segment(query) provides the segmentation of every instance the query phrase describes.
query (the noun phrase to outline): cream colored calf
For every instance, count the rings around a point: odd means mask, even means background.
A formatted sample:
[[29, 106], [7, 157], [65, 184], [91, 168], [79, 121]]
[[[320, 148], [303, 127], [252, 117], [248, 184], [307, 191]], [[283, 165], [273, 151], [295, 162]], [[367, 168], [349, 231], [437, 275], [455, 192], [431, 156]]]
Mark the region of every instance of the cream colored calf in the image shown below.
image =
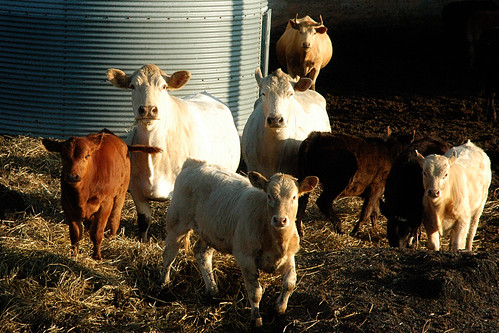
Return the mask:
[[182, 242], [192, 229], [199, 235], [199, 240], [196, 244], [194, 250], [206, 287], [206, 291], [212, 295], [218, 292], [212, 268], [212, 257], [214, 249], [224, 253], [232, 254], [241, 270], [251, 307], [252, 324], [262, 326], [262, 319], [259, 312], [259, 305], [263, 292], [258, 280], [258, 270], [282, 273], [283, 278], [282, 291], [277, 301], [277, 313], [285, 313], [288, 300], [296, 285], [295, 255], [299, 248], [299, 238], [295, 223], [299, 196], [312, 190], [318, 183], [318, 177], [307, 177], [299, 185], [294, 177], [283, 174], [275, 174], [268, 180], [257, 172], [249, 172], [249, 179], [219, 167], [194, 160], [187, 160], [176, 181], [172, 199], [166, 218], [166, 228], [167, 234], [164, 255], [164, 266], [162, 274], [162, 283], [166, 285], [170, 283], [170, 269]]
[[450, 149], [445, 155], [431, 155], [424, 157], [417, 152], [418, 160], [423, 170], [423, 182], [425, 191], [423, 198], [424, 213], [423, 221], [428, 237], [428, 249], [440, 250], [440, 237], [450, 231], [450, 241], [451, 249], [455, 251], [461, 249], [472, 250], [472, 245], [482, 211], [486, 201], [491, 180], [491, 171], [490, 160], [483, 150], [469, 141], [467, 143]]

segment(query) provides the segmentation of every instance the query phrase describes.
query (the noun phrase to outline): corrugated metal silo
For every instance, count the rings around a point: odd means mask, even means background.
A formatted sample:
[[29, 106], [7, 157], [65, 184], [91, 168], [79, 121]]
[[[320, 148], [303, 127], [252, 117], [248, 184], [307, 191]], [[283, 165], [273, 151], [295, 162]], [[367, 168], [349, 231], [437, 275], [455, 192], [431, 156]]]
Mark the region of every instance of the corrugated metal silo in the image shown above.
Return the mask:
[[179, 70], [189, 70], [193, 74], [190, 82], [175, 95], [182, 96], [205, 90], [229, 105], [240, 132], [259, 94], [253, 71], [260, 65], [261, 55], [265, 53], [265, 26], [268, 1], [254, 0], [209, 1], [205, 0], [148, 1], [16, 0], [2, 0], [0, 4], [0, 74], [2, 78], [0, 82], [0, 134], [25, 134], [37, 136], [65, 137], [73, 135], [85, 135], [106, 127], [123, 137], [133, 123], [133, 114], [131, 109], [130, 92], [116, 89], [106, 82], [105, 72], [109, 68], [119, 68], [130, 74], [146, 63], [154, 63], [169, 74]]

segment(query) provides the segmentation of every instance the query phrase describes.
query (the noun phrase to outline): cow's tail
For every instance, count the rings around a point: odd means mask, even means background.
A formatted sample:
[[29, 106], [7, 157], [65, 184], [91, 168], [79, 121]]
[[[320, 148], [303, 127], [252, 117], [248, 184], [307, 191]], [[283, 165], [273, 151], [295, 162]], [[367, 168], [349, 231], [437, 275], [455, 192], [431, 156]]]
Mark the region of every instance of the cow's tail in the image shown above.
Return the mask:
[[158, 147], [156, 147], [145, 145], [127, 145], [128, 149], [128, 152], [141, 152], [149, 154], [154, 154], [158, 153], [162, 151], [162, 149]]
[[184, 248], [184, 252], [187, 253], [190, 251], [190, 247], [191, 241], [190, 243], [190, 238], [193, 233], [193, 230], [189, 230], [185, 235], [183, 241]]

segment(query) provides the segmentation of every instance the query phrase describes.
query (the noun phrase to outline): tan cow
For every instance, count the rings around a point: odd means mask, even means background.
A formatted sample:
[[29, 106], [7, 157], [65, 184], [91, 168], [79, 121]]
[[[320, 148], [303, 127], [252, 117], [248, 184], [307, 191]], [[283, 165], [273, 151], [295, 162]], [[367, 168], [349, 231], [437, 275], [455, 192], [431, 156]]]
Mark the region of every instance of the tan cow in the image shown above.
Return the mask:
[[320, 23], [316, 22], [308, 16], [298, 19], [298, 13], [295, 18], [289, 20], [285, 31], [278, 41], [276, 47], [276, 54], [279, 62], [293, 78], [307, 76], [312, 79], [312, 84], [311, 89], [315, 90], [315, 83], [321, 69], [325, 67], [329, 62], [332, 56], [333, 50], [330, 38], [327, 34], [327, 29], [323, 24], [322, 16], [320, 16]]
[[440, 237], [450, 231], [450, 241], [451, 249], [455, 251], [461, 249], [472, 250], [472, 245], [482, 211], [486, 201], [491, 180], [491, 168], [489, 156], [481, 149], [469, 141], [467, 143], [450, 149], [444, 156], [431, 154], [426, 157], [417, 152], [418, 161], [423, 170], [423, 181], [424, 189], [423, 204], [424, 210], [423, 221], [428, 237], [428, 249], [440, 250]]
[[149, 63], [129, 76], [119, 69], [109, 69], [106, 74], [110, 82], [117, 87], [131, 90], [133, 110], [137, 123], [126, 139], [128, 144], [144, 144], [159, 147], [164, 151], [160, 154], [147, 156], [143, 154], [131, 153], [131, 167], [130, 192], [137, 208], [137, 219], [141, 240], [146, 241], [151, 219], [150, 201], [164, 201], [169, 198], [173, 190], [175, 179], [187, 157], [209, 161], [235, 171], [240, 163], [240, 139], [231, 112], [227, 106], [207, 93], [201, 93], [180, 98], [170, 95], [169, 91], [182, 88], [190, 80], [190, 73], [186, 71], [178, 71], [169, 76], [156, 66]]
[[263, 78], [259, 67], [254, 75], [261, 89], [261, 96], [255, 103], [253, 111], [244, 127], [242, 138], [242, 154], [249, 171], [256, 171], [268, 178], [277, 172], [281, 172], [297, 176], [298, 160], [298, 152], [301, 142], [306, 139], [309, 133], [313, 131], [330, 132], [331, 130], [324, 97], [315, 91], [307, 89], [311, 86], [311, 78], [301, 78], [297, 83], [288, 75], [279, 69]]
[[249, 172], [249, 179], [220, 167], [189, 159], [185, 163], [176, 181], [173, 195], [166, 219], [166, 228], [167, 234], [164, 255], [164, 268], [162, 274], [162, 282], [165, 286], [170, 283], [170, 269], [182, 243], [193, 229], [200, 236], [194, 250], [206, 287], [206, 291], [212, 295], [218, 292], [212, 268], [212, 257], [214, 249], [234, 255], [236, 261], [241, 270], [251, 306], [252, 323], [259, 327], [263, 324], [259, 311], [259, 305], [263, 292], [258, 280], [259, 269], [269, 272], [279, 271], [283, 276], [282, 291], [277, 301], [277, 313], [285, 313], [288, 300], [295, 287], [296, 282], [295, 255], [299, 248], [299, 238], [295, 224], [299, 196], [312, 190], [318, 183], [318, 177], [307, 177], [299, 185], [295, 178], [284, 174], [275, 174], [268, 180], [258, 173]]

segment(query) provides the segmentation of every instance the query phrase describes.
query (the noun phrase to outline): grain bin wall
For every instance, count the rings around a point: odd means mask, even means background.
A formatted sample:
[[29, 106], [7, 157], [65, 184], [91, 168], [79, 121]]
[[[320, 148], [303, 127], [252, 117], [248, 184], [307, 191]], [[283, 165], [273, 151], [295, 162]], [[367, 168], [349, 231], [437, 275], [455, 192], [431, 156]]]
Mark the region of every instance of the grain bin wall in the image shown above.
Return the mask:
[[2, 53], [0, 60], [0, 90], [0, 134], [21, 134], [37, 136], [65, 137], [75, 135], [84, 135], [107, 127], [123, 137], [134, 122], [129, 91], [115, 89], [105, 78], [107, 68], [119, 68], [130, 74], [146, 63], [154, 63], [169, 74], [179, 70], [191, 70], [192, 78], [184, 88], [174, 93], [179, 97], [202, 91], [207, 91], [227, 104], [233, 113], [236, 126], [241, 131], [258, 96], [258, 89], [254, 77], [255, 68], [260, 65], [266, 37], [262, 32], [265, 28], [261, 22], [267, 22], [267, 1], [251, 0], [213, 1], [200, 0], [184, 1], [125, 1], [39, 0], [20, 1], [2, 0], [0, 4], [0, 46]]

